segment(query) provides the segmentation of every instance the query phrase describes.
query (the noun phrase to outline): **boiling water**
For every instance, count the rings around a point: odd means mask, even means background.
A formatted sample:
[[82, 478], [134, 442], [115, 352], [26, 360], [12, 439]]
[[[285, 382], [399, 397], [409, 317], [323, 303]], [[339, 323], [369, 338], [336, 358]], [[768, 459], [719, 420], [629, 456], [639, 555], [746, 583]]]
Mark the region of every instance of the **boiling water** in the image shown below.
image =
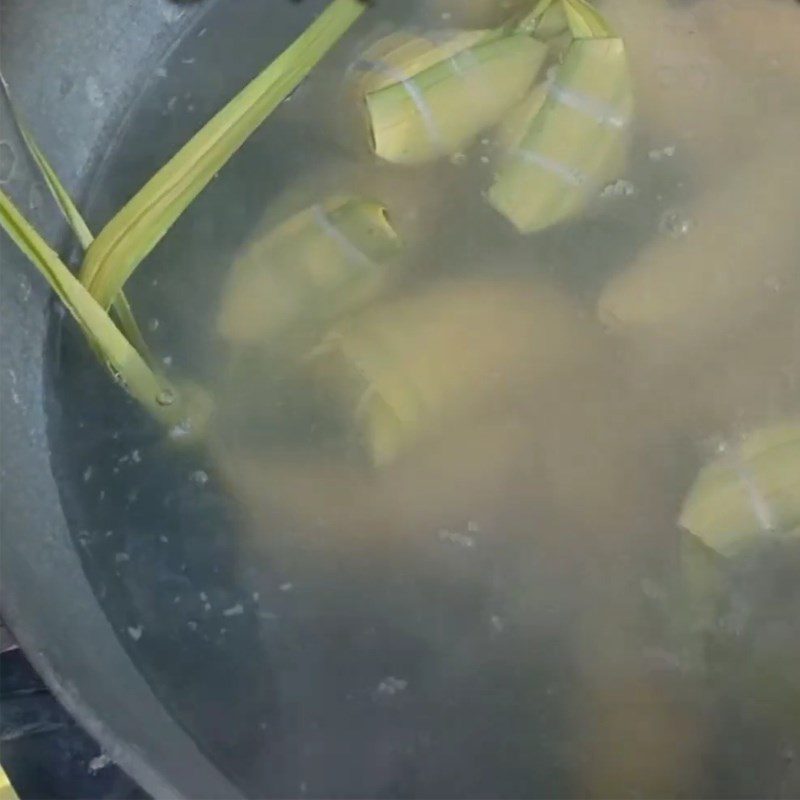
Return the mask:
[[[401, 8], [378, 1], [309, 80], [269, 119], [182, 218], [132, 279], [129, 292], [168, 374], [189, 376], [211, 388], [218, 411], [198, 444], [177, 447], [114, 390], [69, 328], [56, 330], [51, 417], [56, 469], [86, 571], [118, 633], [164, 703], [226, 774], [252, 796], [789, 796], [797, 790], [800, 741], [797, 683], [800, 553], [788, 547], [727, 566], [731, 583], [721, 616], [703, 628], [686, 602], [676, 518], [698, 471], [717, 449], [755, 427], [796, 415], [800, 404], [800, 338], [796, 210], [800, 205], [800, 154], [792, 132], [800, 126], [800, 65], [788, 30], [800, 35], [800, 10], [790, 0], [671, 2], [605, 2], [602, 7], [626, 40], [636, 86], [636, 125], [625, 174], [603, 186], [585, 214], [537, 235], [521, 236], [485, 202], [497, 158], [492, 130], [455, 158], [416, 168], [388, 167], [370, 155], [345, 88], [345, 72], [366, 46], [400, 24], [427, 31], [455, 24], [468, 3], [432, 1]], [[372, 332], [390, 335], [386, 363], [407, 347], [398, 369], [421, 394], [415, 356], [433, 352], [434, 369], [423, 374], [445, 398], [385, 466], [371, 467], [367, 436], [326, 371], [291, 339], [269, 349], [231, 345], [216, 330], [232, 264], [265, 228], [332, 193], [377, 194], [407, 242], [392, 281], [370, 307], [344, 315], [372, 314]], [[293, 6], [279, 37], [267, 3], [237, 3], [237, 17], [214, 6], [161, 65], [154, 66], [98, 171], [90, 201], [91, 222], [98, 228], [175, 149], [310, 19], [309, 5]], [[267, 314], [274, 297], [251, 297]]]

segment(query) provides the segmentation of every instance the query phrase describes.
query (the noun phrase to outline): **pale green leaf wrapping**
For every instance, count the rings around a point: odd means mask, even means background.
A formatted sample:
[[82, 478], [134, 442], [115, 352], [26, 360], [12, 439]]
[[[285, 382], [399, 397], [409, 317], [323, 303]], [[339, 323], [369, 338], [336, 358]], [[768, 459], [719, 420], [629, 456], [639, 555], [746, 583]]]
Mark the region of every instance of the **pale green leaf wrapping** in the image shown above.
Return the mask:
[[732, 557], [762, 541], [778, 538], [798, 538], [800, 519], [800, 422], [788, 421], [750, 432], [739, 444], [726, 449], [724, 453], [701, 470], [684, 502], [679, 522], [681, 526], [703, 541], [705, 545], [726, 557]]
[[557, 4], [561, 7], [567, 20], [573, 38], [601, 38], [612, 37], [614, 34], [600, 13], [595, 10], [587, 0], [540, 0], [531, 12], [522, 19], [517, 28], [520, 32], [536, 35], [540, 30], [546, 15], [552, 14]]
[[152, 371], [111, 320], [106, 312], [89, 294], [58, 256], [19, 212], [6, 194], [0, 191], [0, 222], [11, 238], [38, 269], [78, 323], [94, 349], [105, 362], [120, 384], [155, 417], [170, 425], [178, 423], [182, 416], [182, 404], [174, 389]]
[[550, 10], [552, 6], [561, 0], [539, 0], [535, 7], [518, 24], [517, 29], [519, 33], [534, 34], [545, 14]]
[[395, 81], [367, 94], [365, 98], [373, 148], [377, 155], [389, 162], [408, 165], [423, 163], [461, 150], [469, 145], [479, 133], [497, 122], [511, 108], [524, 97], [537, 75], [547, 56], [547, 46], [527, 36], [517, 34], [506, 37], [486, 40], [459, 53], [459, 59], [447, 57], [410, 78]]
[[362, 0], [334, 0], [323, 13], [290, 46], [218, 113], [163, 167], [144, 186], [108, 224], [89, 248], [80, 275], [82, 282], [103, 307], [108, 307], [136, 267], [143, 260], [185, 209], [266, 117], [280, 104], [363, 12], [366, 6]]
[[633, 97], [629, 69], [623, 41], [615, 38], [573, 40], [547, 89], [547, 97], [533, 118], [527, 131], [516, 148], [509, 151], [497, 172], [488, 196], [490, 204], [508, 219], [523, 233], [532, 233], [562, 222], [579, 214], [603, 184], [618, 177], [623, 167], [629, 142], [629, 122], [633, 109]]
[[615, 36], [601, 14], [594, 9], [587, 0], [562, 0], [571, 32], [574, 38], [578, 39], [587, 38], [607, 38]]
[[218, 329], [226, 340], [240, 344], [268, 345], [292, 330], [296, 338], [298, 329], [324, 329], [336, 318], [361, 306], [378, 295], [392, 278], [391, 259], [401, 251], [402, 243], [389, 221], [385, 207], [371, 200], [345, 195], [331, 197], [293, 215], [251, 242], [237, 258], [230, 273], [218, 316]]

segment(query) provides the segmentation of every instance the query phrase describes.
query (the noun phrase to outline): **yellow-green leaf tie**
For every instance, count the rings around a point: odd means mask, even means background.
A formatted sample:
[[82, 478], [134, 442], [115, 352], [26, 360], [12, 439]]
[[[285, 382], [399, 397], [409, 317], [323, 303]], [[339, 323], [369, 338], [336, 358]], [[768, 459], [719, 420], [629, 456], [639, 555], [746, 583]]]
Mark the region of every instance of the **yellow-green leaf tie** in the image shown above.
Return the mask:
[[527, 148], [517, 148], [514, 152], [515, 155], [527, 163], [538, 166], [547, 171], [561, 178], [566, 183], [572, 186], [578, 187], [588, 184], [590, 177], [578, 169], [563, 163], [551, 157], [534, 150]]
[[629, 124], [631, 119], [619, 113], [617, 109], [597, 98], [589, 96], [572, 89], [565, 88], [553, 80], [548, 83], [547, 94], [557, 102], [589, 117], [599, 124], [612, 128], [623, 129]]
[[375, 262], [355, 244], [351, 241], [343, 231], [332, 222], [327, 212], [322, 205], [318, 204], [313, 207], [313, 213], [316, 221], [325, 234], [335, 241], [340, 248], [346, 255], [349, 259], [367, 266], [375, 266]]

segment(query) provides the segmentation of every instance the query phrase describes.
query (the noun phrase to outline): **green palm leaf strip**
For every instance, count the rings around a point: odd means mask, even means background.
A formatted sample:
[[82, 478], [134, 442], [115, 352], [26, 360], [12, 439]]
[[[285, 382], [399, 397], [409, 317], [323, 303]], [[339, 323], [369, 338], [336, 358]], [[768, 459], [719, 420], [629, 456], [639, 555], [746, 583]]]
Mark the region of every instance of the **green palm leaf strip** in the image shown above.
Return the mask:
[[205, 125], [167, 164], [158, 171], [108, 224], [89, 247], [80, 275], [81, 281], [103, 307], [109, 306], [139, 264], [157, 244], [186, 208], [266, 117], [290, 94], [334, 44], [367, 8], [363, 0], [334, 0], [318, 18], [273, 62]]
[[117, 381], [158, 419], [171, 425], [180, 421], [182, 413], [180, 400], [172, 387], [153, 372], [100, 305], [92, 297], [29, 222], [21, 214], [7, 195], [0, 190], [0, 223], [12, 239], [44, 277], [79, 325], [95, 351], [101, 356]]
[[[0, 73], [0, 80], [16, 127], [31, 157], [38, 168], [53, 198], [84, 251], [92, 244], [94, 237], [71, 197], [30, 132], [12, 99], [9, 89], [4, 77]], [[150, 365], [154, 365], [155, 361], [145, 341], [126, 296], [121, 291], [113, 302], [113, 310], [121, 329], [130, 342]]]

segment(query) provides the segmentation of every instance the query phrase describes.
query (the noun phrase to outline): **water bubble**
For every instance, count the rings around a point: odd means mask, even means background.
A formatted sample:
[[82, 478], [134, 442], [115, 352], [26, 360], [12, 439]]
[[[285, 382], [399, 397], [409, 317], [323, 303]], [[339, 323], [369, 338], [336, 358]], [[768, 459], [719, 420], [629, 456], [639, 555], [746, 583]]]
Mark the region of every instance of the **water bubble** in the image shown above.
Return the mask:
[[392, 676], [389, 676], [380, 682], [377, 688], [377, 694], [385, 696], [393, 696], [405, 690], [408, 686], [408, 681], [404, 679]]
[[449, 161], [454, 165], [459, 166], [464, 165], [467, 161], [467, 156], [462, 152], [456, 152], [451, 155]]
[[90, 104], [96, 108], [102, 108], [105, 103], [105, 98], [104, 93], [97, 79], [93, 76], [88, 76], [85, 81], [85, 91]]
[[141, 639], [143, 632], [143, 628], [140, 624], [139, 626], [130, 626], [126, 629], [129, 635], [135, 642]]
[[207, 473], [203, 470], [197, 470], [192, 472], [190, 476], [190, 480], [194, 483], [199, 486], [203, 486], [208, 483], [209, 477]]
[[160, 325], [160, 321], [156, 318], [152, 318], [148, 321], [147, 326], [149, 331], [153, 332], [157, 331]]
[[662, 215], [659, 221], [659, 232], [670, 236], [677, 239], [686, 236], [690, 231], [692, 227], [692, 221], [678, 209], [668, 209]]
[[633, 183], [627, 180], [621, 179], [609, 184], [602, 189], [601, 193], [601, 197], [618, 197], [631, 196], [635, 194], [635, 187]]
[[156, 401], [159, 405], [167, 407], [171, 405], [175, 402], [176, 398], [174, 391], [168, 388], [164, 388], [156, 395]]
[[88, 771], [92, 774], [96, 773], [108, 766], [111, 762], [111, 758], [105, 753], [101, 753], [101, 754], [91, 759], [88, 764]]
[[658, 162], [666, 158], [672, 158], [676, 152], [676, 145], [669, 145], [661, 148], [656, 148], [649, 151], [648, 156], [651, 161]]
[[192, 424], [187, 418], [174, 426], [169, 431], [169, 437], [174, 440], [179, 440], [184, 439], [190, 436], [192, 432]]

